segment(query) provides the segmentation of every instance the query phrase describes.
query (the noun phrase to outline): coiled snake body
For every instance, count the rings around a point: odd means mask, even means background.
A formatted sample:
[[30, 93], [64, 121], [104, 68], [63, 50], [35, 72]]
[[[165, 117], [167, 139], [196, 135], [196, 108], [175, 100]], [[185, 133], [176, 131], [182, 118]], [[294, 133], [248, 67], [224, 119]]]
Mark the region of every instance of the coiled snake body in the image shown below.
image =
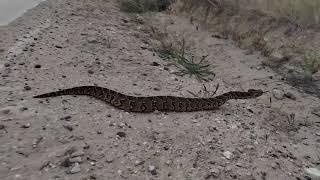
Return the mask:
[[128, 112], [139, 112], [143, 113], [157, 111], [165, 111], [188, 112], [195, 111], [212, 110], [217, 109], [229, 100], [234, 99], [246, 99], [259, 97], [263, 94], [262, 90], [249, 89], [247, 92], [233, 91], [228, 92], [218, 96], [210, 98], [188, 98], [172, 96], [160, 96], [138, 97], [126, 95], [106, 88], [95, 86], [79, 86], [81, 87], [76, 87], [53, 92], [34, 96], [34, 98], [43, 98], [59, 96], [66, 95], [84, 95], [91, 96], [106, 102], [117, 108], [124, 110]]

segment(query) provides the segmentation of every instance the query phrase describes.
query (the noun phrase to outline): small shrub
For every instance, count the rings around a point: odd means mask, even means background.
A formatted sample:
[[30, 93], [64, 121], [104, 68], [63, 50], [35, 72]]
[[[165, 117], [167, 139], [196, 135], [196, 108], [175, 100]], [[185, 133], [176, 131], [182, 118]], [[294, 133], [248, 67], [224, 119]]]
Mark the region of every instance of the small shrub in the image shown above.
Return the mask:
[[158, 12], [159, 11], [163, 11], [165, 10], [172, 4], [173, 0], [121, 0], [120, 3], [120, 9], [123, 11], [131, 13], [144, 13], [150, 11]]
[[203, 56], [200, 58], [195, 56], [191, 54], [187, 54], [186, 51], [185, 45], [185, 41], [183, 38], [182, 43], [181, 50], [179, 51], [178, 52], [174, 46], [168, 46], [167, 45], [165, 49], [160, 50], [160, 57], [171, 61], [171, 63], [170, 64], [175, 66], [175, 67], [179, 70], [173, 74], [175, 74], [179, 76], [182, 76], [189, 75], [189, 77], [195, 76], [197, 80], [201, 82], [204, 81], [208, 81], [212, 79], [215, 75], [215, 73], [214, 72], [210, 70], [210, 64], [205, 63], [205, 59], [209, 56]]
[[312, 79], [312, 75], [316, 73], [320, 70], [320, 56], [314, 53], [314, 54], [310, 55], [312, 54], [305, 55], [303, 61], [302, 65], [302, 69], [303, 69], [307, 78]]

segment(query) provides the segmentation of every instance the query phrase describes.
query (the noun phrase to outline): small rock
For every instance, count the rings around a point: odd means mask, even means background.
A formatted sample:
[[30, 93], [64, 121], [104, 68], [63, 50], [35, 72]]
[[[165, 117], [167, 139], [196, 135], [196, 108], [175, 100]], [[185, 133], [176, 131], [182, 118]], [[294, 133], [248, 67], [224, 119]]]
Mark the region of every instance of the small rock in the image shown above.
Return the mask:
[[111, 156], [107, 156], [105, 162], [110, 163], [114, 162], [113, 161], [113, 158]]
[[291, 92], [287, 92], [283, 95], [286, 97], [293, 100], [297, 100], [296, 99], [295, 95]]
[[127, 125], [126, 124], [121, 122], [118, 126], [121, 128], [123, 128]]
[[2, 130], [6, 128], [5, 125], [1, 124], [0, 125], [0, 130]]
[[58, 45], [53, 46], [60, 49], [63, 48], [63, 47], [59, 45]]
[[148, 171], [153, 175], [157, 175], [156, 167], [152, 165], [151, 165], [148, 167]]
[[276, 99], [280, 100], [284, 99], [284, 94], [283, 90], [276, 89], [273, 89], [272, 93], [273, 91], [273, 95]]
[[41, 65], [39, 64], [37, 64], [33, 67], [36, 68], [41, 68]]
[[22, 107], [18, 109], [21, 111], [25, 111], [29, 109], [26, 107]]
[[120, 137], [126, 137], [126, 133], [124, 132], [117, 132], [117, 135]]
[[32, 147], [35, 148], [36, 148], [39, 143], [42, 142], [43, 138], [43, 136], [41, 136], [37, 137], [37, 138], [33, 140]]
[[160, 66], [160, 64], [156, 62], [152, 62], [152, 66]]
[[284, 55], [279, 51], [275, 50], [277, 51], [274, 51], [270, 54], [270, 58], [275, 61], [279, 61], [283, 59], [284, 59]]
[[211, 168], [209, 172], [206, 176], [205, 179], [216, 178], [219, 176], [220, 172], [220, 170], [216, 168], [212, 168], [212, 170]]
[[229, 165], [225, 167], [225, 170], [228, 172], [232, 171], [232, 169], [233, 169], [231, 165]]
[[164, 163], [169, 166], [170, 164], [171, 166], [172, 162], [173, 161], [169, 160]]
[[92, 70], [88, 70], [88, 74], [94, 74], [94, 71]]
[[89, 43], [98, 43], [98, 42], [97, 38], [93, 37], [88, 37], [87, 40]]
[[27, 86], [24, 87], [24, 89], [28, 91], [31, 90], [31, 87], [27, 85]]
[[134, 166], [138, 166], [143, 164], [144, 162], [145, 161], [136, 160], [134, 164], [136, 165]]
[[31, 126], [30, 123], [26, 123], [28, 124], [24, 124], [20, 127], [23, 128], [25, 129], [30, 127]]
[[61, 118], [59, 119], [61, 120], [70, 121], [71, 118], [73, 118], [69, 115]]
[[4, 67], [10, 67], [10, 64], [8, 63], [4, 63]]
[[63, 125], [64, 128], [70, 131], [73, 131], [73, 126], [69, 124], [65, 125]]
[[112, 127], [116, 126], [116, 123], [115, 122], [111, 122], [110, 121], [109, 126]]
[[80, 164], [78, 163], [73, 163], [75, 164], [71, 167], [70, 172], [71, 174], [75, 174], [80, 172], [81, 171]]
[[75, 158], [71, 158], [68, 160], [72, 163], [81, 163], [82, 162], [82, 158], [80, 157], [73, 157]]
[[223, 156], [230, 160], [232, 155], [233, 154], [229, 151], [225, 151], [224, 153], [223, 151]]

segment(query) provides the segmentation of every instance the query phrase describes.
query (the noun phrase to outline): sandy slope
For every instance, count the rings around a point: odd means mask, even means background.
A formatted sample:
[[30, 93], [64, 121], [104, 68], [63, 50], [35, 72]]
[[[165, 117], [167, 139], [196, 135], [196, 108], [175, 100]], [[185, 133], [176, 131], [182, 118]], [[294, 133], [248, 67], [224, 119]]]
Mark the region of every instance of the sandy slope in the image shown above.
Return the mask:
[[[318, 116], [311, 113], [319, 103], [318, 99], [299, 92], [282, 82], [276, 74], [260, 65], [263, 58], [257, 53], [251, 54], [238, 48], [230, 41], [211, 37], [212, 33], [207, 32], [203, 29], [197, 30], [187, 19], [163, 14], [154, 15], [143, 24], [133, 23], [127, 15], [120, 12], [115, 1], [110, 0], [76, 1], [46, 1], [6, 27], [0, 27], [0, 47], [2, 48], [0, 66], [1, 73], [0, 90], [0, 179], [169, 179], [305, 179], [303, 169], [319, 163], [320, 121]], [[219, 94], [227, 91], [254, 88], [260, 88], [271, 92], [261, 97], [253, 100], [231, 101], [215, 112], [135, 114], [123, 112], [92, 98], [68, 96], [41, 100], [33, 99], [34, 95], [59, 89], [81, 85], [97, 85], [110, 88], [131, 95], [178, 95], [190, 96], [186, 90], [198, 91], [202, 85], [192, 78], [173, 75], [174, 68], [163, 69], [167, 63], [149, 50], [150, 34], [147, 28], [151, 25], [159, 29], [167, 25], [169, 33], [184, 34], [193, 43], [194, 53], [200, 55], [209, 54], [208, 60], [215, 65], [216, 79], [206, 84], [212, 90], [215, 84], [220, 83]], [[290, 92], [295, 96], [296, 100], [285, 98], [278, 100], [273, 97], [271, 91], [275, 88]], [[287, 115], [295, 113], [295, 121], [288, 121]], [[153, 62], [157, 62], [161, 66], [153, 66]]]

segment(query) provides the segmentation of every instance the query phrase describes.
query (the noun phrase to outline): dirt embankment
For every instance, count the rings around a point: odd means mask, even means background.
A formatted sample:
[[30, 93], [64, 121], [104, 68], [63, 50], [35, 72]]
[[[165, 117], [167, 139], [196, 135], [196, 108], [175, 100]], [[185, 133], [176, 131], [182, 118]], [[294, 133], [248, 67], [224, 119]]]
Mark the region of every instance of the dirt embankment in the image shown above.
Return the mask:
[[[250, 51], [257, 50], [267, 59], [262, 63], [271, 68], [282, 76], [289, 83], [294, 86], [320, 98], [320, 53], [320, 32], [319, 28], [311, 26], [307, 27], [291, 20], [288, 18], [271, 16], [260, 11], [256, 10], [238, 9], [238, 7], [209, 3], [211, 1], [201, 1], [202, 3], [191, 1], [178, 1], [173, 8], [174, 12], [178, 14], [182, 14], [192, 21], [197, 21], [206, 29], [215, 33], [219, 32], [218, 37], [231, 39], [236, 42], [240, 48]], [[312, 65], [304, 69], [305, 64], [312, 64], [314, 59], [316, 65], [317, 73], [312, 72], [312, 81], [309, 78]]]
[[[270, 41], [279, 42], [275, 35], [268, 39], [254, 36], [255, 43], [249, 42], [246, 50], [239, 48], [235, 42], [224, 37], [232, 37], [233, 31], [241, 29], [245, 32], [251, 32], [244, 24], [240, 25], [236, 16], [226, 16], [225, 23], [221, 23], [222, 16], [216, 18], [215, 32], [209, 24], [208, 29], [197, 21], [172, 13], [149, 13], [142, 15], [132, 15], [121, 12], [117, 0], [66, 0], [64, 1], [46, 1], [6, 27], [0, 27], [1, 60], [0, 105], [0, 179], [30, 179], [34, 180], [51, 179], [99, 180], [108, 179], [260, 179], [310, 179], [303, 169], [317, 166], [319, 162], [320, 125], [319, 120], [320, 113], [319, 100], [289, 85], [273, 70], [263, 65], [268, 59], [253, 48], [258, 43], [261, 51], [268, 49]], [[35, 95], [59, 89], [83, 85], [100, 85], [132, 96], [169, 95], [193, 97], [188, 91], [197, 92], [204, 83], [210, 92], [219, 83], [218, 94], [233, 90], [262, 89], [269, 92], [256, 99], [230, 101], [215, 111], [186, 113], [160, 113], [138, 114], [124, 112], [102, 102], [88, 97], [65, 96], [40, 100], [31, 98]], [[215, 74], [204, 82], [200, 82], [193, 76], [181, 76], [186, 68], [197, 70], [198, 66], [184, 63], [193, 58], [205, 58], [206, 68]], [[287, 55], [279, 53], [288, 47], [279, 45], [279, 48], [266, 51], [270, 56], [278, 51], [282, 60]], [[248, 38], [238, 38], [247, 33], [234, 33], [234, 38], [241, 42]], [[177, 56], [183, 46], [185, 53], [192, 56]], [[262, 31], [267, 25], [258, 24], [257, 31]], [[283, 31], [275, 24], [281, 38]], [[295, 30], [291, 36], [295, 36], [302, 32]], [[178, 57], [183, 63], [174, 61]], [[236, 22], [238, 28], [233, 26]]]

